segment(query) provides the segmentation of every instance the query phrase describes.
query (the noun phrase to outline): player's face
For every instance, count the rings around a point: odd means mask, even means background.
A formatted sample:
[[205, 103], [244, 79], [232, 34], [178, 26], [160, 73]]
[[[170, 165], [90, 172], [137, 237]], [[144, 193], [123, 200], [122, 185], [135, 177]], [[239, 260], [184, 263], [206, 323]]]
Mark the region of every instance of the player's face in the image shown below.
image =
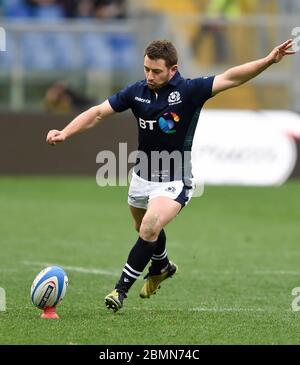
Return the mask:
[[169, 80], [173, 77], [177, 70], [177, 64], [169, 68], [166, 65], [164, 59], [160, 59], [152, 60], [146, 55], [144, 59], [144, 71], [148, 86], [151, 90], [156, 90], [167, 84]]

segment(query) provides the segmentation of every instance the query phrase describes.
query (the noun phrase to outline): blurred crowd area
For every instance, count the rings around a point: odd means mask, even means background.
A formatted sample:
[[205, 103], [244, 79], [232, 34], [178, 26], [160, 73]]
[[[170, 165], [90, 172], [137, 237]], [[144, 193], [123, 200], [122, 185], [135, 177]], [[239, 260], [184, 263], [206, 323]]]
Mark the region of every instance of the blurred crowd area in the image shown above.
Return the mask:
[[300, 12], [300, 0], [0, 0], [0, 16], [12, 19], [19, 19], [30, 18], [48, 20], [58, 20], [67, 18], [74, 19], [113, 18], [118, 19], [143, 11], [153, 11], [171, 15], [175, 13], [187, 14], [191, 13], [213, 17], [218, 17], [235, 16], [245, 14], [260, 14], [267, 13], [294, 14]]
[[[50, 110], [67, 111], [77, 108], [81, 109], [106, 97], [132, 81], [143, 77], [142, 57], [146, 44], [157, 37], [171, 39], [177, 46], [179, 53], [180, 69], [185, 76], [192, 77], [218, 73], [231, 66], [264, 56], [276, 45], [290, 37], [292, 28], [299, 26], [300, 0], [0, 0], [0, 25], [6, 32], [6, 52], [0, 52], [0, 82], [4, 87], [0, 87], [0, 108], [8, 108], [12, 110], [37, 109], [46, 106]], [[276, 68], [277, 72], [268, 71], [268, 79], [259, 78], [260, 84], [255, 81], [247, 84], [236, 92], [212, 101], [210, 105], [217, 108], [266, 108], [292, 108], [299, 111], [297, 95], [300, 83], [294, 75], [295, 63], [286, 61]]]
[[0, 15], [12, 19], [23, 19], [29, 18], [37, 20], [44, 20], [48, 21], [59, 20], [67, 18], [89, 19], [106, 18], [124, 18], [126, 15], [126, 0], [0, 0]]
[[291, 14], [300, 12], [300, 0], [144, 0], [142, 1], [136, 1], [137, 7], [141, 8], [150, 9], [169, 14], [183, 14], [192, 13], [201, 15], [214, 16], [214, 17], [219, 16], [223, 17], [229, 14], [233, 15], [266, 14], [284, 14], [286, 13]]

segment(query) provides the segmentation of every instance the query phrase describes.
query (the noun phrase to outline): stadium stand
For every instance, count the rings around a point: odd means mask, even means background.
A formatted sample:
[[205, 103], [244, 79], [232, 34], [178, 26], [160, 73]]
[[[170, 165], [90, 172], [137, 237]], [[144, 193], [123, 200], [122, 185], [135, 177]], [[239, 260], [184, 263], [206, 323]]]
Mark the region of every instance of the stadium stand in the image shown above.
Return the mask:
[[[180, 56], [180, 69], [185, 76], [194, 77], [206, 74], [216, 74], [231, 66], [262, 56], [274, 46], [290, 35], [290, 22], [285, 21], [293, 11], [299, 15], [299, 1], [288, 0], [284, 3], [278, 0], [263, 1], [255, 0], [242, 0], [238, 2], [231, 0], [147, 0], [143, 1], [129, 0], [67, 0], [47, 1], [50, 7], [42, 7], [42, 0], [0, 0], [1, 25], [7, 29], [7, 52], [0, 52], [0, 78], [10, 91], [10, 107], [14, 109], [28, 107], [26, 95], [36, 95], [40, 92], [37, 88], [44, 84], [43, 90], [56, 80], [64, 80], [69, 77], [78, 85], [85, 85], [95, 98], [99, 90], [97, 83], [102, 85], [101, 90], [107, 95], [123, 86], [134, 79], [143, 77], [142, 68], [138, 62], [146, 44], [153, 38], [170, 38], [176, 43]], [[276, 107], [287, 107], [291, 104], [294, 109], [299, 105], [293, 96], [298, 88], [291, 73], [294, 66], [287, 62], [277, 73], [271, 71], [257, 80], [208, 103], [209, 107], [247, 108]], [[203, 25], [208, 16], [216, 22], [214, 27], [204, 29]], [[7, 97], [2, 99], [3, 92], [0, 96], [0, 105], [7, 105]], [[289, 89], [287, 83], [292, 85]]]

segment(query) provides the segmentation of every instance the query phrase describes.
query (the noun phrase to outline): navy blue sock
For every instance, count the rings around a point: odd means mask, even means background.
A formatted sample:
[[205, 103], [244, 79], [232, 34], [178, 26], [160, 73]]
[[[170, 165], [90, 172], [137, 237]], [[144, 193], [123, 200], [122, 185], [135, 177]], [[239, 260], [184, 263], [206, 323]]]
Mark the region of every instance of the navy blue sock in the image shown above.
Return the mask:
[[168, 265], [169, 261], [167, 254], [166, 243], [166, 236], [164, 230], [162, 229], [158, 237], [156, 247], [151, 258], [151, 272], [155, 274], [159, 274], [163, 268], [164, 268]]
[[150, 242], [146, 241], [139, 237], [136, 243], [131, 250], [128, 257], [127, 262], [125, 265], [120, 278], [118, 282], [115, 287], [117, 289], [121, 289], [127, 292], [139, 276], [140, 276], [150, 260], [156, 247], [156, 242]]

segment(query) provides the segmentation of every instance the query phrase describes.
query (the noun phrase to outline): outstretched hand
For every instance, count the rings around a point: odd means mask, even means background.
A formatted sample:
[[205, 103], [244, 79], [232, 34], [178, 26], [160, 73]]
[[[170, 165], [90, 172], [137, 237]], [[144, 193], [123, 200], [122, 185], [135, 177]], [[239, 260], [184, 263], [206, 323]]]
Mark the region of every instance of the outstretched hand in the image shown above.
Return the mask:
[[55, 143], [62, 142], [66, 139], [66, 138], [65, 134], [61, 131], [57, 130], [50, 130], [47, 135], [46, 142], [51, 145], [53, 146], [57, 144]]
[[291, 50], [291, 49], [293, 46], [293, 41], [291, 38], [280, 45], [274, 48], [270, 54], [269, 53], [268, 57], [271, 63], [277, 63], [281, 61], [284, 56], [288, 55], [292, 55], [296, 53], [295, 51]]

